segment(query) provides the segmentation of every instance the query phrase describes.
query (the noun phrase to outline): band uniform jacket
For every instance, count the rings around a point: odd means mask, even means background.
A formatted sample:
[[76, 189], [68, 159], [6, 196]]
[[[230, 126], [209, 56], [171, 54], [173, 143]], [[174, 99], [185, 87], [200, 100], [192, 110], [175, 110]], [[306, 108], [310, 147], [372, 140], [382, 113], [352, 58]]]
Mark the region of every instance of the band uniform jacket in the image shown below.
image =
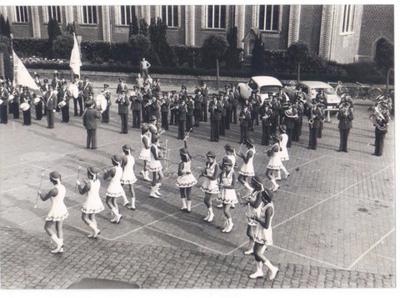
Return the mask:
[[93, 88], [91, 84], [89, 83], [91, 82], [83, 82], [82, 85], [82, 91], [83, 97], [87, 100], [92, 94], [93, 96]]
[[209, 106], [210, 118], [212, 120], [216, 120], [218, 121], [222, 119], [222, 112], [223, 108], [220, 102], [214, 103], [216, 102], [212, 101]]
[[350, 108], [349, 113], [347, 116], [340, 112], [338, 112], [337, 118], [339, 121], [338, 128], [341, 129], [348, 129], [352, 128], [353, 113], [351, 109]]
[[118, 105], [118, 114], [128, 114], [129, 110], [129, 103], [128, 96], [126, 95], [124, 96], [120, 96], [117, 101]]
[[128, 86], [124, 83], [119, 83], [117, 86], [116, 94], [117, 92], [117, 94], [121, 94], [124, 89], [126, 93], [128, 90]]
[[198, 110], [199, 111], [202, 109], [202, 105], [203, 97], [202, 95], [196, 95], [194, 99], [194, 110]]
[[320, 109], [315, 110], [317, 111], [311, 111], [310, 114], [310, 119], [313, 119], [313, 124], [309, 124], [311, 128], [320, 128], [323, 120], [324, 120], [324, 117]]
[[53, 110], [55, 110], [57, 103], [57, 95], [55, 91], [51, 92], [49, 90], [46, 104], [46, 109], [50, 111]]
[[248, 127], [251, 121], [251, 113], [248, 109], [247, 111], [242, 110], [239, 115], [240, 125], [244, 127]]
[[194, 103], [193, 100], [188, 100], [187, 103], [187, 115], [189, 116], [193, 116], [194, 107]]
[[131, 110], [134, 111], [141, 111], [142, 109], [142, 96], [139, 94], [137, 94], [130, 97], [131, 105]]
[[83, 116], [83, 124], [86, 129], [89, 130], [97, 129], [97, 119], [100, 119], [101, 117], [101, 112], [95, 109], [90, 107], [91, 108], [87, 108]]
[[178, 109], [178, 120], [182, 121], [186, 121], [186, 118], [187, 108], [186, 104], [182, 105], [183, 104], [179, 104]]
[[164, 98], [164, 99], [161, 105], [161, 112], [164, 113], [168, 113], [170, 108], [170, 99], [168, 98]]

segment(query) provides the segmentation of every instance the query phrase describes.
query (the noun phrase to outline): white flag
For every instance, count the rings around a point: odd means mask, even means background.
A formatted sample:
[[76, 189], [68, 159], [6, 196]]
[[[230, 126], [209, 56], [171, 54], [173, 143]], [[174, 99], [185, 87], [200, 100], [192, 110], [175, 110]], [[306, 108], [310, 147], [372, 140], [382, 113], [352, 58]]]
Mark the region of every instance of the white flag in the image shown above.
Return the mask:
[[73, 73], [79, 76], [80, 76], [80, 67], [82, 66], [79, 48], [78, 42], [74, 32], [73, 36], [74, 38], [74, 44], [71, 52], [70, 63], [69, 65]]
[[27, 87], [34, 90], [39, 90], [39, 88], [30, 74], [23, 63], [13, 50], [14, 75], [13, 82], [13, 86], [15, 86], [19, 85]]

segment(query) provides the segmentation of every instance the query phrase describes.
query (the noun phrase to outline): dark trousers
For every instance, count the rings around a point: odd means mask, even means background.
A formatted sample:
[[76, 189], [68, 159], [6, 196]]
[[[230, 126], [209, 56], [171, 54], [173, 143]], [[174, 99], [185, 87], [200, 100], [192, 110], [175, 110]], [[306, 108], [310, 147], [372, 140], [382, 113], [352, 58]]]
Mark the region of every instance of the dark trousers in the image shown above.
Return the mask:
[[161, 115], [161, 124], [163, 129], [165, 130], [169, 130], [168, 113], [168, 111], [164, 112], [162, 112]]
[[102, 118], [101, 122], [104, 123], [109, 123], [110, 119], [110, 106], [107, 106], [106, 110], [102, 113]]
[[19, 119], [20, 115], [18, 104], [19, 103], [13, 103], [9, 105], [13, 105], [12, 111], [13, 115], [14, 120], [15, 119]]
[[31, 109], [26, 110], [28, 111], [23, 111], [23, 125], [31, 125]]
[[178, 139], [184, 139], [185, 131], [185, 120], [179, 120], [178, 123]]
[[61, 108], [62, 120], [62, 122], [68, 123], [70, 119], [69, 110], [69, 104], [66, 104], [65, 106]]
[[207, 110], [207, 105], [204, 105], [203, 110], [203, 114], [202, 112], [203, 116], [203, 122], [207, 122], [208, 121], [207, 118], [208, 111]]
[[245, 143], [248, 138], [248, 134], [249, 128], [248, 126], [240, 125], [240, 143]]
[[232, 121], [232, 114], [231, 109], [227, 109], [226, 111], [225, 124], [225, 128], [229, 130], [230, 128], [230, 124]]
[[96, 129], [87, 129], [87, 144], [86, 146], [89, 150], [89, 148], [94, 149], [98, 148], [97, 147]]
[[121, 115], [120, 113], [121, 123], [121, 133], [127, 134], [128, 132], [128, 114], [126, 113], [122, 113]]
[[212, 120], [211, 123], [211, 133], [210, 140], [218, 142], [219, 140], [219, 127], [220, 121], [218, 120]]
[[294, 130], [293, 132], [292, 141], [299, 141], [299, 137], [301, 134], [302, 125], [302, 121], [298, 120], [300, 121], [296, 121], [295, 124]]
[[78, 98], [74, 98], [73, 100], [74, 104], [74, 116], [78, 116], [78, 104], [79, 106], [79, 115], [80, 117], [83, 113], [83, 103], [82, 98], [80, 95]]
[[262, 137], [261, 144], [264, 145], [269, 145], [270, 139], [270, 133], [271, 127], [269, 125], [263, 124], [262, 129]]
[[384, 139], [386, 132], [383, 132], [377, 129], [375, 129], [375, 155], [380, 156], [383, 154], [384, 143]]
[[349, 135], [350, 128], [348, 129], [339, 129], [340, 137], [340, 142], [339, 151], [342, 151], [347, 152], [348, 135]]
[[287, 133], [288, 137], [287, 148], [290, 148], [292, 143], [292, 140], [294, 132], [294, 128], [287, 128]]
[[170, 118], [170, 123], [168, 124], [173, 125], [175, 122], [176, 113], [175, 115], [175, 109], [173, 109], [172, 111], [171, 109]]
[[317, 131], [317, 136], [318, 138], [322, 138], [323, 123], [321, 120], [321, 124]]
[[221, 121], [220, 119], [219, 122], [219, 135], [224, 136], [225, 136], [225, 117], [222, 117]]
[[47, 110], [47, 120], [48, 128], [54, 128], [54, 111], [52, 110]]
[[234, 106], [231, 111], [231, 121], [232, 123], [232, 119], [234, 124], [237, 124], [237, 110], [236, 106]]
[[7, 104], [2, 103], [4, 104], [0, 105], [0, 123], [7, 124], [8, 122], [8, 108]]
[[193, 124], [193, 115], [186, 115], [186, 131], [190, 131], [191, 128], [192, 130]]
[[133, 110], [132, 113], [133, 118], [132, 121], [132, 127], [135, 128], [140, 128], [141, 122], [141, 114], [140, 110]]
[[36, 106], [35, 108], [36, 116], [36, 120], [41, 120], [43, 116], [43, 105], [41, 100]]
[[317, 146], [317, 130], [319, 129], [315, 128], [310, 128], [309, 135], [309, 149], [313, 149], [315, 150]]
[[194, 110], [194, 116], [195, 122], [194, 126], [197, 127], [199, 127], [200, 124], [199, 124], [202, 119], [201, 110]]

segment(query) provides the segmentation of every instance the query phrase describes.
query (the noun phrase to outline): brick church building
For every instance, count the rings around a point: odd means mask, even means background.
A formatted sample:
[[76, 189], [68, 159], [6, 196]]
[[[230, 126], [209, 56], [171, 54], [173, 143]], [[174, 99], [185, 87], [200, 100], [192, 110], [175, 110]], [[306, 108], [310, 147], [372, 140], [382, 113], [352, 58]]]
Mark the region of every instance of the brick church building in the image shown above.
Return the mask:
[[256, 35], [261, 34], [266, 49], [275, 50], [284, 50], [292, 43], [299, 40], [306, 42], [310, 51], [326, 59], [344, 63], [373, 60], [379, 40], [385, 39], [393, 44], [394, 39], [394, 5], [203, 5], [189, 6], [167, 5], [144, 6], [0, 6], [0, 13], [10, 21], [12, 31], [15, 38], [47, 38], [47, 23], [50, 18], [56, 19], [62, 27], [69, 23], [75, 22], [78, 34], [84, 40], [96, 40], [110, 42], [122, 42], [128, 40], [129, 24], [134, 16], [145, 19], [149, 24], [152, 18], [162, 18], [168, 26], [167, 37], [171, 45], [183, 45], [199, 47], [210, 34], [225, 36], [228, 29], [232, 26], [238, 27], [238, 47], [243, 48], [246, 55], [250, 55]]

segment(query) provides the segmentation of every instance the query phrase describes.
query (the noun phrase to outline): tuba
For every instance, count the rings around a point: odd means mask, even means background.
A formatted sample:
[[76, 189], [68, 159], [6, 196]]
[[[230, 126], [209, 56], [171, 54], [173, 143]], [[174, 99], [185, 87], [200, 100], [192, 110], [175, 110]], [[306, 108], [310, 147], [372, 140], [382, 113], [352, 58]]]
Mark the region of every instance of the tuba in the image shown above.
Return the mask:
[[369, 109], [371, 113], [369, 117], [369, 118], [373, 124], [378, 130], [382, 131], [386, 130], [387, 126], [387, 121], [385, 116], [384, 113], [387, 113], [387, 109], [384, 107], [379, 103], [374, 107]]

